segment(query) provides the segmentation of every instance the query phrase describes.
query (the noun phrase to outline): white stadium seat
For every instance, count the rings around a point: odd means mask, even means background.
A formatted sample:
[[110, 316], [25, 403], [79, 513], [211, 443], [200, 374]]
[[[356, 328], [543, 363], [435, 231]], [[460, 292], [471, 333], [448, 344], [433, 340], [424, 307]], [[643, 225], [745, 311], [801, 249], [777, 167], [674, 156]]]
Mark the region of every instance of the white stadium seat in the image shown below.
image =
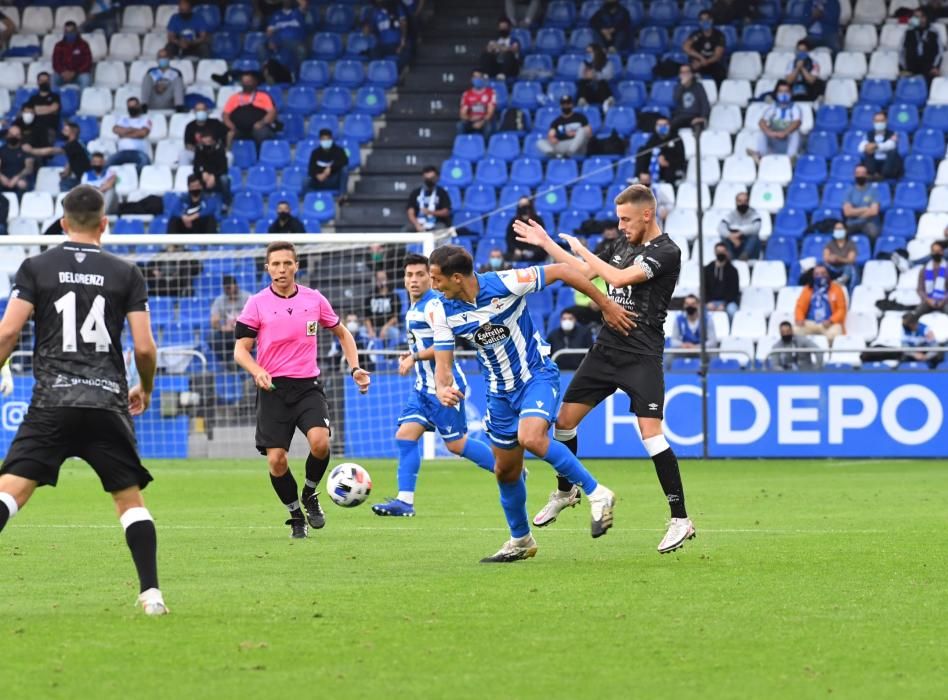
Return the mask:
[[849, 52], [858, 52], [869, 53], [877, 49], [878, 39], [876, 27], [870, 24], [852, 24], [847, 27], [844, 40], [844, 51]]
[[164, 114], [157, 113], [149, 113], [149, 117], [152, 123], [152, 126], [148, 138], [150, 142], [155, 143], [159, 142], [167, 138], [168, 130], [167, 119]]
[[39, 73], [43, 72], [52, 73], [52, 62], [41, 60], [39, 61], [32, 61], [28, 64], [26, 81], [26, 85], [32, 86], [36, 86]]
[[902, 46], [904, 36], [908, 28], [907, 25], [898, 23], [887, 23], [883, 25], [880, 34], [878, 48], [891, 50], [900, 51]]
[[858, 88], [855, 80], [848, 78], [831, 78], [826, 84], [824, 100], [827, 105], [838, 105], [850, 108], [858, 101]]
[[731, 335], [731, 322], [728, 314], [724, 311], [715, 311], [711, 313], [711, 320], [714, 326], [718, 339], [722, 339]]
[[750, 206], [764, 212], [776, 213], [784, 207], [785, 200], [783, 187], [774, 183], [757, 182], [752, 186], [750, 194]]
[[714, 246], [721, 241], [719, 234], [713, 230], [710, 231], [706, 230], [703, 237], [703, 259], [699, 259], [699, 255], [698, 242], [695, 243], [693, 259], [699, 262], [702, 266], [706, 265], [715, 259]]
[[[710, 129], [724, 131], [731, 134], [735, 134], [741, 129], [742, 121], [741, 112], [740, 108], [734, 105], [726, 105], [718, 104], [713, 107], [710, 114], [708, 125]], [[220, 105], [220, 96], [217, 101]]]
[[61, 40], [61, 36], [53, 34], [50, 34], [43, 37], [42, 42], [42, 51], [41, 55], [43, 59], [51, 60], [54, 52], [55, 45]]
[[126, 196], [139, 189], [138, 184], [138, 174], [135, 166], [131, 164], [125, 164], [114, 167], [114, 171], [117, 177], [115, 189], [117, 194]]
[[926, 212], [920, 217], [916, 237], [922, 239], [940, 239], [945, 238], [944, 232], [948, 225], [948, 214], [940, 213], [930, 213]]
[[48, 192], [29, 191], [23, 194], [20, 209], [20, 217], [36, 220], [44, 220], [53, 216], [54, 212], [54, 201], [52, 195]]
[[724, 337], [720, 342], [720, 348], [723, 352], [719, 354], [720, 359], [726, 361], [734, 360], [738, 362], [743, 369], [754, 360], [755, 354], [755, 349], [754, 340], [748, 338], [732, 337]]
[[788, 69], [796, 54], [792, 51], [774, 50], [767, 55], [763, 76], [767, 78], [782, 79], [786, 77], [788, 73]]
[[754, 102], [747, 107], [744, 116], [744, 129], [747, 130], [751, 129], [755, 130], [759, 130], [759, 123], [763, 116], [770, 108], [769, 104], [762, 102]]
[[7, 226], [8, 234], [12, 236], [23, 235], [38, 235], [41, 233], [38, 222], [32, 219], [18, 218], [9, 221]]
[[780, 324], [787, 321], [793, 325], [795, 320], [795, 311], [775, 310], [771, 315], [768, 322], [768, 328], [767, 332], [768, 336], [778, 337], [780, 335], [779, 328]]
[[739, 260], [732, 260], [732, 264], [738, 272], [739, 289], [744, 289], [750, 287], [750, 280], [751, 278], [750, 267], [747, 261]]
[[63, 27], [67, 22], [71, 21], [80, 26], [85, 22], [86, 16], [85, 9], [77, 5], [64, 6], [57, 8], [53, 23], [56, 28]]
[[193, 84], [195, 79], [194, 65], [192, 61], [187, 59], [171, 59], [170, 66], [176, 69], [182, 74], [182, 80], [186, 86]]
[[169, 5], [159, 5], [156, 9], [154, 26], [157, 31], [166, 31], [169, 20], [178, 10], [175, 4]]
[[696, 211], [692, 209], [673, 208], [665, 220], [664, 231], [671, 236], [682, 236], [692, 241], [697, 236], [697, 218]]
[[107, 88], [99, 87], [90, 87], [83, 90], [80, 99], [79, 114], [102, 117], [111, 112], [113, 108], [112, 92]]
[[740, 306], [741, 310], [750, 311], [757, 311], [764, 314], [765, 317], [769, 317], [775, 309], [774, 294], [773, 289], [750, 286], [742, 290]]
[[163, 165], [150, 165], [144, 167], [140, 173], [138, 189], [153, 194], [161, 195], [173, 189], [173, 178], [170, 167]]
[[727, 104], [736, 105], [740, 107], [746, 107], [752, 96], [751, 84], [748, 79], [737, 79], [729, 78], [722, 82], [719, 95], [717, 100], [718, 104]]
[[882, 316], [882, 312], [875, 303], [886, 298], [886, 290], [881, 286], [871, 286], [864, 284], [860, 284], [854, 288], [850, 305], [850, 310], [866, 313], [871, 313], [877, 317]]
[[19, 34], [14, 34], [10, 39], [9, 48], [14, 49], [32, 48], [41, 46], [40, 34], [28, 33], [21, 33]]
[[848, 26], [851, 22], [853, 18], [853, 3], [849, 0], [840, 0], [840, 22], [841, 26]]
[[700, 270], [697, 262], [692, 260], [688, 264], [682, 265], [678, 283], [673, 294], [673, 298], [682, 298], [690, 294], [697, 295], [700, 285]]
[[188, 188], [187, 178], [193, 173], [193, 167], [189, 165], [187, 166], [179, 166], [175, 174], [174, 190], [180, 192], [186, 192]]
[[895, 266], [890, 260], [869, 260], [864, 265], [862, 277], [863, 284], [870, 285], [889, 291], [893, 290], [897, 285], [898, 279]]
[[786, 268], [783, 262], [778, 260], [761, 260], [756, 263], [753, 269], [751, 279], [751, 284], [755, 287], [773, 290], [778, 290], [787, 285], [787, 273]]
[[819, 70], [820, 76], [823, 80], [827, 80], [833, 76], [833, 54], [828, 48], [817, 48], [812, 51], [811, 56], [814, 61], [820, 66]]
[[792, 314], [795, 310], [796, 303], [804, 287], [796, 286], [784, 286], [778, 290], [775, 307], [775, 311], [788, 312]]
[[890, 300], [900, 305], [912, 307], [917, 306], [921, 301], [917, 291], [915, 288], [897, 288], [891, 295]]
[[742, 129], [735, 138], [734, 150], [734, 154], [741, 155], [746, 155], [749, 148], [755, 151], [760, 131], [759, 133], [756, 123], [754, 126]]
[[902, 325], [902, 317], [904, 312], [900, 311], [889, 311], [884, 314], [880, 322], [878, 335], [876, 345], [882, 345], [897, 346], [901, 344], [903, 334]]
[[871, 54], [867, 77], [871, 79], [896, 80], [899, 75], [899, 55], [898, 51], [892, 50], [877, 50]]
[[885, 1], [880, 0], [856, 0], [852, 14], [852, 21], [855, 23], [863, 23], [873, 25], [881, 24], [885, 21], [887, 9]]
[[779, 338], [769, 333], [768, 335], [759, 339], [756, 344], [756, 351], [755, 358], [758, 363], [763, 365], [767, 362], [770, 352], [774, 345], [778, 342]]
[[120, 61], [103, 61], [96, 64], [95, 69], [95, 86], [116, 89], [128, 82], [128, 77], [126, 74], [125, 64]]
[[896, 289], [917, 289], [919, 271], [922, 266], [915, 266], [909, 270], [900, 273], [897, 280]]
[[141, 46], [139, 38], [137, 34], [119, 32], [112, 35], [109, 42], [109, 56], [113, 60], [130, 62], [138, 58], [141, 54]]
[[[944, 185], [948, 185], [948, 160], [942, 160], [938, 165], [935, 181], [935, 186]], [[4, 110], [0, 109], [0, 113]]]
[[928, 207], [928, 212], [948, 212], [948, 186], [944, 185], [939, 185], [932, 188], [929, 198]]
[[938, 76], [932, 81], [929, 93], [928, 102], [931, 104], [948, 104], [948, 77]]
[[10, 94], [8, 90], [4, 89], [0, 89], [0, 114], [5, 114], [10, 111], [11, 107]]
[[18, 217], [20, 208], [19, 205], [19, 201], [15, 193], [11, 192], [4, 192], [0, 194], [8, 200], [8, 218], [12, 219]]
[[158, 53], [167, 43], [167, 35], [165, 31], [149, 33], [144, 35], [140, 54], [142, 58], [151, 59], [155, 59]]
[[868, 71], [868, 66], [865, 53], [850, 51], [844, 51], [837, 55], [833, 74], [834, 78], [851, 78], [857, 80], [862, 80], [866, 75]]
[[713, 106], [718, 102], [718, 92], [717, 85], [713, 79], [705, 78], [701, 78], [700, 81], [706, 93], [710, 105]]
[[184, 149], [183, 141], [166, 138], [156, 143], [154, 165], [163, 165], [176, 168], [180, 154]]
[[[724, 215], [735, 207], [735, 199], [738, 193], [747, 191], [747, 187], [740, 183], [723, 181], [716, 187], [712, 209]], [[718, 218], [718, 222], [715, 222], [715, 228], [720, 220], [723, 216]]]
[[241, 91], [237, 86], [224, 86], [219, 91], [217, 95], [216, 104], [218, 108], [223, 109], [231, 96]]
[[806, 38], [807, 34], [806, 26], [794, 24], [781, 24], [776, 31], [774, 45], [774, 49], [780, 49], [794, 51], [800, 40]]
[[121, 114], [127, 114], [127, 100], [132, 97], [141, 98], [141, 84], [136, 85], [124, 85], [116, 90], [114, 102], [114, 112]]
[[762, 156], [758, 169], [757, 176], [758, 182], [769, 183], [774, 183], [786, 186], [791, 182], [793, 174], [790, 157], [786, 155], [776, 154]]
[[[678, 189], [676, 199], [676, 208], [697, 209], [698, 196], [695, 184], [688, 182], [683, 182]], [[706, 184], [702, 184], [702, 202], [703, 208], [710, 207], [711, 203], [710, 187]]]
[[90, 34], [83, 33], [82, 37], [89, 45], [93, 61], [97, 62], [105, 59], [108, 53], [108, 45], [107, 40], [102, 30], [98, 30]]
[[758, 79], [762, 72], [762, 63], [760, 53], [751, 51], [737, 51], [732, 54], [730, 58], [728, 77], [734, 79], [744, 79], [752, 81]]
[[211, 82], [211, 75], [216, 74], [221, 74], [227, 72], [227, 62], [221, 59], [202, 59], [198, 62], [195, 81], [204, 83]]
[[5, 4], [0, 7], [0, 11], [13, 22], [14, 26], [18, 28], [21, 26], [20, 19], [20, 13], [18, 8], [9, 4], [13, 0], [6, 0]]
[[723, 159], [731, 155], [733, 147], [731, 137], [728, 132], [707, 130], [702, 132], [700, 139], [701, 143], [702, 156], [712, 156], [716, 158]]
[[920, 321], [927, 326], [930, 331], [935, 335], [936, 341], [940, 344], [945, 344], [948, 340], [948, 315], [941, 313], [930, 313], [921, 316]]
[[117, 121], [118, 117], [116, 114], [110, 113], [103, 117], [100, 123], [100, 131], [99, 140], [115, 141], [119, 138], [113, 131]]
[[139, 59], [130, 63], [129, 72], [128, 83], [133, 84], [141, 84], [147, 71], [155, 64], [154, 60]]
[[[705, 156], [701, 159], [702, 171], [702, 181], [711, 186], [715, 186], [719, 181], [721, 177], [721, 170], [720, 161], [715, 156]], [[697, 177], [696, 173], [697, 169], [697, 159], [693, 158], [688, 161], [686, 180], [691, 182], [695, 182]]]
[[846, 317], [845, 323], [846, 331], [848, 335], [862, 338], [867, 343], [872, 341], [878, 336], [878, 323], [875, 314], [869, 312], [850, 309]]
[[30, 33], [44, 35], [52, 31], [54, 18], [52, 9], [49, 7], [39, 7], [27, 6], [23, 11], [19, 31], [23, 33]]
[[53, 166], [40, 167], [37, 173], [34, 189], [38, 191], [48, 192], [52, 194], [58, 194], [60, 191], [60, 179], [59, 174], [62, 168]]
[[776, 90], [776, 84], [778, 79], [772, 78], [761, 78], [754, 84], [754, 100], [761, 100], [766, 99]]
[[[757, 179], [757, 167], [754, 161], [750, 156], [740, 153], [736, 153], [727, 157], [724, 161], [721, 177], [721, 181], [725, 183], [736, 183], [744, 186], [753, 184]], [[733, 207], [733, 199], [731, 204]]]
[[154, 25], [154, 20], [151, 6], [145, 5], [131, 5], [124, 9], [123, 14], [122, 31], [134, 33], [143, 33], [151, 31]]
[[752, 311], [738, 310], [731, 321], [730, 337], [741, 338], [746, 338], [752, 340], [765, 336], [767, 327], [766, 320], [763, 314], [758, 311]]
[[846, 365], [853, 367], [860, 367], [862, 363], [861, 358], [862, 351], [866, 349], [866, 341], [861, 337], [846, 335], [839, 335], [833, 343], [833, 350], [829, 356], [828, 363]]
[[24, 85], [25, 77], [25, 72], [22, 63], [10, 61], [0, 61], [0, 88], [8, 90], [16, 90]]

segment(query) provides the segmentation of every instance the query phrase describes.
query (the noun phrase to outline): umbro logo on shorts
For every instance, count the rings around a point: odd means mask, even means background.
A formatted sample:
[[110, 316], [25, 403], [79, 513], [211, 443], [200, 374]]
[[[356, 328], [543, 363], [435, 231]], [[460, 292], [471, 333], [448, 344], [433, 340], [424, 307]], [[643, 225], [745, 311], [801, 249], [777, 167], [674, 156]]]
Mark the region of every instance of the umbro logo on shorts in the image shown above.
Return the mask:
[[658, 408], [658, 404], [654, 403], [650, 403], [649, 405], [648, 403], [648, 409], [651, 411], [657, 411], [659, 407]]
[[329, 427], [330, 423], [330, 422], [328, 418], [325, 418], [323, 419], [326, 426]]

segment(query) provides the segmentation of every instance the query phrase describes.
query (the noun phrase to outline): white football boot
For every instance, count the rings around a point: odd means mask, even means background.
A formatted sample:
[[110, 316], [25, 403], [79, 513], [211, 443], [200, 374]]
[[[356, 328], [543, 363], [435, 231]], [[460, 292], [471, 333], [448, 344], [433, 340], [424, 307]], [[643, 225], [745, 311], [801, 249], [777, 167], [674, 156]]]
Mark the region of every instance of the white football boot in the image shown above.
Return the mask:
[[665, 535], [657, 547], [657, 551], [662, 554], [681, 548], [686, 540], [693, 539], [696, 535], [696, 531], [690, 518], [671, 518]]
[[136, 603], [142, 607], [145, 614], [149, 616], [158, 616], [167, 614], [170, 612], [164, 602], [160, 590], [156, 588], [150, 588], [140, 594]]
[[598, 538], [606, 534], [613, 524], [613, 511], [616, 499], [614, 494], [611, 490], [600, 484], [592, 493], [588, 494], [591, 510], [591, 534], [593, 538]]
[[536, 515], [533, 519], [533, 524], [538, 527], [543, 527], [552, 523], [556, 520], [561, 511], [568, 507], [574, 507], [581, 502], [581, 492], [578, 486], [573, 485], [569, 492], [562, 492], [558, 490], [551, 492], [548, 502]]
[[479, 563], [510, 563], [534, 557], [538, 548], [536, 542], [531, 533], [521, 538], [512, 538], [506, 542], [498, 552], [491, 556], [481, 559]]

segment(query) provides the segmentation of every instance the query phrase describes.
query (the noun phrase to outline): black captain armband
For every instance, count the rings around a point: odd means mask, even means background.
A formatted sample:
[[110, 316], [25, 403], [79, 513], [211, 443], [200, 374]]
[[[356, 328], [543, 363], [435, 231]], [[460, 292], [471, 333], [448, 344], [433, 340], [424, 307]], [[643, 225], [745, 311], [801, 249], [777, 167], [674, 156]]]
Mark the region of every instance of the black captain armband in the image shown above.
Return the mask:
[[242, 322], [237, 321], [235, 327], [235, 339], [250, 338], [256, 338], [258, 334], [258, 330], [251, 327]]

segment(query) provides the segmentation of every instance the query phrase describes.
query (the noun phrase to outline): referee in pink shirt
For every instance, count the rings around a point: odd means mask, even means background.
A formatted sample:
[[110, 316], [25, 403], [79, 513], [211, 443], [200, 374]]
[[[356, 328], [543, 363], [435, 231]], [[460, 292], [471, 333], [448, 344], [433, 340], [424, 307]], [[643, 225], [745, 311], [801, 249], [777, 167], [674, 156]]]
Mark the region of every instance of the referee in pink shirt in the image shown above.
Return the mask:
[[[273, 283], [249, 299], [236, 323], [234, 360], [252, 375], [258, 388], [256, 438], [257, 449], [267, 457], [272, 486], [290, 514], [291, 538], [307, 537], [307, 520], [313, 528], [323, 528], [325, 520], [316, 489], [328, 466], [330, 455], [330, 419], [328, 403], [319, 378], [316, 336], [319, 325], [337, 337], [351, 370], [351, 375], [363, 394], [368, 390], [371, 374], [359, 367], [356, 342], [326, 298], [318, 291], [297, 284], [294, 279], [299, 267], [295, 248], [291, 243], [278, 241], [268, 244], [265, 265]], [[306, 462], [306, 481], [301, 495], [288, 465], [287, 452], [297, 427], [306, 436], [311, 450]], [[251, 353], [257, 343], [257, 360]]]

